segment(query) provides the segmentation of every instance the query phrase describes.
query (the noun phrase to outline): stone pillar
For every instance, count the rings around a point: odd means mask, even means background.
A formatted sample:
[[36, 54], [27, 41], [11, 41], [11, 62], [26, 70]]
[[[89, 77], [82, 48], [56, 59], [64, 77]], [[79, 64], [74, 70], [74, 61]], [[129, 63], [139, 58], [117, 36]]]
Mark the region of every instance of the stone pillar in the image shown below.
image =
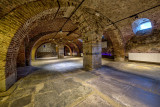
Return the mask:
[[58, 58], [60, 59], [64, 58], [64, 45], [58, 45]]
[[[93, 32], [90, 32], [86, 34], [87, 36], [84, 41], [83, 44], [83, 65], [84, 69], [89, 70], [100, 68], [101, 66], [102, 61], [100, 60], [102, 59], [101, 52], [102, 51], [101, 46], [101, 40], [99, 40], [99, 38], [97, 34]], [[99, 36], [101, 37], [100, 34]]]

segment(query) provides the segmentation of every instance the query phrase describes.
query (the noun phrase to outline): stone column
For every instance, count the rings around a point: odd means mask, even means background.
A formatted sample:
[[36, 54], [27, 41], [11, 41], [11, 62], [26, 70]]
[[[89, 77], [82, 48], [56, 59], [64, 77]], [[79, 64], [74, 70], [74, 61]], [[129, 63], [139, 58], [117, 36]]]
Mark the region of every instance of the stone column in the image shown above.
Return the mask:
[[[101, 67], [101, 61], [102, 63], [101, 58], [102, 60], [101, 51], [102, 51], [101, 46], [101, 40], [99, 40], [99, 38], [97, 34], [93, 32], [90, 32], [86, 34], [88, 36], [86, 36], [84, 41], [83, 44], [83, 65], [84, 69], [89, 70], [96, 69]], [[99, 35], [100, 37], [102, 36], [100, 35]]]
[[58, 45], [58, 58], [60, 59], [64, 58], [64, 45]]

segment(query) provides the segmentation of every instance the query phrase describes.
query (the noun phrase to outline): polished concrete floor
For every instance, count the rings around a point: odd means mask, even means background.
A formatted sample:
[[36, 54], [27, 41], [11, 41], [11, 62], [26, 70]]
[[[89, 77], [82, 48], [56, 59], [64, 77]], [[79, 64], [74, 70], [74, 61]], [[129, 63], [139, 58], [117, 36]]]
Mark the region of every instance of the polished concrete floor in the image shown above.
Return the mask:
[[0, 107], [65, 107], [63, 106], [70, 107], [121, 107], [125, 106], [130, 107], [160, 107], [160, 65], [149, 64], [130, 62], [116, 62], [105, 59], [103, 59], [103, 65], [101, 69], [91, 71], [87, 71], [87, 72], [83, 70], [83, 63], [82, 58], [70, 58], [68, 57], [64, 59], [51, 58], [45, 59], [39, 59], [33, 62], [32, 63], [33, 67], [18, 68], [18, 76], [19, 80], [13, 87], [9, 94], [4, 94], [0, 93]]

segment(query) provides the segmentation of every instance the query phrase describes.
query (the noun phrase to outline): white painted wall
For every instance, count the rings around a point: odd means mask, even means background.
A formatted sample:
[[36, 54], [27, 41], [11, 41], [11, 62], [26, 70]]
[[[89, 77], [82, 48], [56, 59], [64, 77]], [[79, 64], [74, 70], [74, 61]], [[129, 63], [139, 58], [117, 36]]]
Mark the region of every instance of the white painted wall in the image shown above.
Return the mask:
[[160, 53], [129, 53], [129, 60], [139, 61], [152, 62], [160, 63]]

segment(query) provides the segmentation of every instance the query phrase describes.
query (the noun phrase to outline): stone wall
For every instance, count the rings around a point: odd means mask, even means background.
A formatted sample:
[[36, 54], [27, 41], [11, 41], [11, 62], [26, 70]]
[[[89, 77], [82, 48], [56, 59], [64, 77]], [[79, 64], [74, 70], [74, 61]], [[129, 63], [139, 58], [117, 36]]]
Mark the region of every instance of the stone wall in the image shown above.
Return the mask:
[[93, 31], [89, 31], [91, 32], [87, 32], [84, 36], [83, 49], [83, 65], [84, 69], [89, 70], [100, 68], [102, 63], [102, 56], [101, 54], [102, 50], [101, 45], [102, 47], [101, 42], [101, 37], [98, 35], [101, 35], [96, 33]]
[[41, 45], [37, 50], [36, 56], [37, 58], [48, 57], [52, 57], [57, 56], [56, 48], [56, 44], [48, 43]]
[[[0, 81], [3, 84], [0, 86], [0, 90], [4, 91], [10, 87], [14, 83], [16, 79], [16, 66], [17, 62], [16, 62], [20, 45], [25, 37], [29, 37], [28, 39], [32, 38], [40, 33], [45, 34], [46, 32], [52, 33], [56, 31], [64, 30], [64, 27], [68, 31], [69, 28], [69, 33], [73, 33], [75, 27], [69, 25], [71, 24], [66, 23], [66, 26], [62, 26], [68, 17], [74, 24], [78, 23], [78, 26], [79, 30], [78, 34], [85, 33], [91, 30], [96, 31], [94, 32], [102, 31], [110, 26], [114, 26], [112, 30], [120, 31], [120, 34], [116, 34], [117, 37], [122, 36], [118, 41], [121, 45], [122, 42], [127, 43], [129, 39], [133, 36], [131, 26], [132, 22], [135, 21], [134, 14], [141, 13], [137, 16], [140, 18], [144, 17], [149, 19], [154, 22], [156, 28], [160, 29], [160, 18], [159, 20], [160, 13], [158, 5], [160, 4], [159, 0], [145, 0], [145, 2], [139, 0], [135, 0], [131, 2], [126, 0], [122, 2], [120, 1], [114, 2], [110, 0], [3, 0], [0, 4], [0, 47], [1, 45], [0, 54], [1, 57], [0, 62]], [[49, 16], [53, 16], [49, 19], [57, 19], [61, 21], [55, 21], [54, 27], [51, 20], [44, 20]], [[120, 53], [124, 49], [119, 49], [118, 49]], [[67, 41], [68, 39], [64, 39], [63, 42]], [[60, 43], [60, 40], [56, 41]], [[64, 20], [60, 19], [64, 18]], [[118, 46], [118, 44], [114, 46]], [[9, 80], [13, 79], [13, 81]], [[157, 7], [158, 8], [152, 8]], [[114, 45], [114, 40], [113, 43]]]
[[126, 45], [126, 56], [128, 52], [129, 53], [160, 53], [160, 30], [157, 30], [155, 29], [152, 34], [148, 35], [138, 36], [133, 36], [130, 40]]

